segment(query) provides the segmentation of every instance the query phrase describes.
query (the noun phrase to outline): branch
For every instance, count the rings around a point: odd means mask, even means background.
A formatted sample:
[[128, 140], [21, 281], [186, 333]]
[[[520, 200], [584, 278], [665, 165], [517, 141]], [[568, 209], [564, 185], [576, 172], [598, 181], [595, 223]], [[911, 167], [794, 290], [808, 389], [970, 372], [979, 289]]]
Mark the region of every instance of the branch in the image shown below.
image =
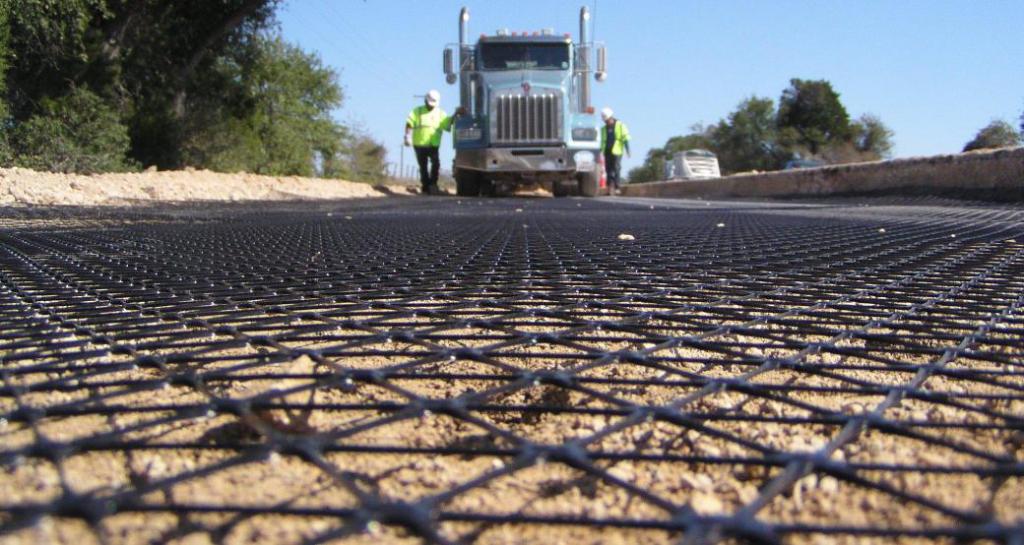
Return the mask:
[[193, 74], [199, 63], [203, 60], [215, 43], [234, 30], [264, 5], [265, 0], [247, 0], [244, 4], [226, 18], [208, 34], [199, 46], [195, 49], [187, 62], [177, 72], [175, 83], [176, 89], [173, 106], [175, 114], [179, 118], [184, 116], [184, 106], [186, 95], [186, 84]]

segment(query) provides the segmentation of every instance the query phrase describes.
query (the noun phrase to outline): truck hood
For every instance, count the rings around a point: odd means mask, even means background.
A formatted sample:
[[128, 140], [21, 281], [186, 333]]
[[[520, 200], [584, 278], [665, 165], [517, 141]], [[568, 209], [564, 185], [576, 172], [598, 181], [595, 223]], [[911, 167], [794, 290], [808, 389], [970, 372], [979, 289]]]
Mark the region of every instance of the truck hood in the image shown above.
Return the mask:
[[524, 83], [528, 83], [531, 89], [541, 89], [564, 90], [568, 88], [571, 73], [562, 71], [534, 70], [524, 70], [520, 71], [496, 72], [485, 73], [484, 80], [489, 90], [494, 91], [522, 88]]

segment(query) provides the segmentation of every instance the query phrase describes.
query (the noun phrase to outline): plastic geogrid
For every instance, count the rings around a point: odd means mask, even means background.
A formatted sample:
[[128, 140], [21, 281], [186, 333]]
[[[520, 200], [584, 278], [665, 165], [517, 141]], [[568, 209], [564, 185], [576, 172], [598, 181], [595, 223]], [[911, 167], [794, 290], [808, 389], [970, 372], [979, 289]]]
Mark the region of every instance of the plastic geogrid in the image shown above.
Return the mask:
[[147, 211], [5, 211], [0, 234], [0, 541], [91, 543], [417, 543], [653, 543], [969, 541], [1024, 544], [1024, 226], [1019, 208], [935, 202], [726, 205], [564, 200], [461, 200], [393, 199], [255, 211], [251, 208]]

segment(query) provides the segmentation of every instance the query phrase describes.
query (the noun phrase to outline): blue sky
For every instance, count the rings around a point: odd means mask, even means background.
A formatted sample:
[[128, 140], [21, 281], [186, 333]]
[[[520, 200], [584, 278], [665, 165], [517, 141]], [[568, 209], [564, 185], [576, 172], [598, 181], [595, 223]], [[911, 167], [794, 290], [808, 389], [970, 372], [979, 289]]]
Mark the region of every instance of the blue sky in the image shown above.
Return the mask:
[[[743, 98], [755, 95], [777, 99], [792, 77], [830, 80], [853, 118], [867, 112], [877, 115], [895, 131], [895, 156], [900, 157], [956, 152], [982, 127], [997, 117], [1018, 124], [1024, 101], [1024, 0], [957, 1], [945, 0], [786, 0], [782, 1], [508, 0], [288, 0], [278, 13], [284, 37], [321, 56], [325, 64], [337, 70], [347, 99], [336, 115], [340, 120], [358, 125], [389, 147], [389, 161], [398, 162], [405, 116], [418, 102], [413, 97], [435, 87], [443, 93], [442, 104], [451, 113], [457, 99], [457, 88], [445, 84], [441, 68], [442, 47], [456, 40], [459, 7], [469, 6], [471, 38], [503, 28], [531, 31], [549, 27], [577, 36], [579, 6], [587, 3], [595, 13], [595, 38], [608, 46], [609, 79], [594, 86], [595, 106], [611, 106], [632, 131], [634, 156], [624, 163], [624, 170], [641, 163], [646, 151], [698, 123], [713, 123], [729, 113]], [[452, 154], [450, 139], [446, 136], [441, 159], [448, 165]]]

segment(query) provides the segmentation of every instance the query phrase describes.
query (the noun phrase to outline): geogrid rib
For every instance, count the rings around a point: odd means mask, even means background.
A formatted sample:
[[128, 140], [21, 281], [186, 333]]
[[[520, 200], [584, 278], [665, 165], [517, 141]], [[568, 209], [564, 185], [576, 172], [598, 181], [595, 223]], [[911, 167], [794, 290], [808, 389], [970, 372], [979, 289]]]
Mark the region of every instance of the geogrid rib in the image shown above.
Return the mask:
[[672, 543], [941, 540], [1024, 543], [1024, 318], [1024, 229], [1019, 207], [919, 202], [742, 203], [546, 200], [397, 199], [344, 204], [159, 211], [9, 211], [0, 234], [0, 485], [0, 540], [121, 543], [206, 541], [295, 543], [404, 542], [473, 543], [586, 541]]

